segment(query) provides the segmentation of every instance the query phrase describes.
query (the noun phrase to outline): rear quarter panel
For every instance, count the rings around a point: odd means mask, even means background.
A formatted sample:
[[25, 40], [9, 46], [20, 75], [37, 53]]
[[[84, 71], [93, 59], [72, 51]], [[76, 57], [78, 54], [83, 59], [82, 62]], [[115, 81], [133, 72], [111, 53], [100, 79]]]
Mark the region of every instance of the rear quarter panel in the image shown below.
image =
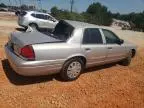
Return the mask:
[[34, 50], [36, 58], [36, 60], [52, 60], [56, 61], [54, 60], [58, 61], [61, 60], [59, 61], [64, 61], [72, 57], [77, 55], [81, 55], [80, 44], [76, 44], [64, 43], [45, 43], [43, 44], [37, 44], [33, 45]]

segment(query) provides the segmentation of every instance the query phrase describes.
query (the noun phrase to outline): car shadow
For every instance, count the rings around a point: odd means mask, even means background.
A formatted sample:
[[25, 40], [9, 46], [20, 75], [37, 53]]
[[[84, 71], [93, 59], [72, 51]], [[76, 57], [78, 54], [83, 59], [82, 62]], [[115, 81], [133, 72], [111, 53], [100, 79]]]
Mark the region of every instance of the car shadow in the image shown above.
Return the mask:
[[117, 65], [117, 63], [112, 63], [108, 64], [96, 66], [90, 68], [84, 69], [86, 70], [82, 73], [85, 74], [86, 73], [98, 71], [104, 69], [110, 68]]
[[[10, 82], [14, 84], [15, 85], [27, 85], [39, 83], [51, 81], [55, 80], [63, 82], [63, 81], [60, 76], [59, 74], [52, 75], [40, 76], [30, 77], [26, 76], [22, 76], [18, 74], [13, 70], [9, 64], [8, 60], [7, 59], [3, 59], [5, 60], [2, 60], [2, 63], [3, 69], [6, 75]], [[112, 67], [116, 65], [116, 63], [112, 63], [112, 64], [103, 65], [90, 68], [86, 69], [85, 70], [82, 74], [88, 73], [89, 72], [93, 72], [104, 69]]]
[[26, 85], [38, 83], [51, 81], [55, 80], [59, 80], [60, 81], [61, 80], [58, 74], [54, 75], [39, 76], [30, 77], [26, 76], [22, 76], [16, 73], [11, 67], [7, 59], [3, 59], [5, 60], [2, 60], [2, 66], [5, 73], [10, 82], [14, 84], [15, 85]]
[[16, 30], [21, 32], [25, 32], [26, 30], [27, 29], [23, 28], [17, 27], [19, 28], [15, 28]]

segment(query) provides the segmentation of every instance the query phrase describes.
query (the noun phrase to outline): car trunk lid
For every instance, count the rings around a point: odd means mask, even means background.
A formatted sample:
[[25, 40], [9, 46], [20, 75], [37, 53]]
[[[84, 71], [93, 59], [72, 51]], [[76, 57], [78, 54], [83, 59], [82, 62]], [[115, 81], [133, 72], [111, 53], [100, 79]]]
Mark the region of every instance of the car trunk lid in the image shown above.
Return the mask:
[[46, 35], [37, 31], [32, 31], [34, 32], [23, 32], [25, 33], [17, 32], [13, 32], [10, 37], [9, 40], [8, 45], [18, 56], [20, 53], [21, 48], [25, 47], [24, 46], [36, 44], [48, 43], [52, 43], [63, 42], [65, 41], [60, 40], [55, 38], [50, 35]]
[[31, 32], [25, 32], [23, 33], [19, 32], [15, 32], [11, 34], [11, 36], [10, 41], [14, 44], [16, 44], [22, 47], [26, 45], [32, 44], [47, 43], [62, 42], [62, 40], [57, 39], [53, 37], [50, 35], [46, 35], [42, 33], [35, 31]]

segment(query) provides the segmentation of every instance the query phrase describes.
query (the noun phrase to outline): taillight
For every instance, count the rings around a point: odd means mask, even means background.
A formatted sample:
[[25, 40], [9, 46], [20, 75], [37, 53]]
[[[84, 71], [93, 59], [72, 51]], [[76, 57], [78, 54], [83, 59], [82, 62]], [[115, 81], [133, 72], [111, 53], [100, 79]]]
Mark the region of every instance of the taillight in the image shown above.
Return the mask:
[[35, 54], [32, 46], [31, 45], [27, 45], [22, 48], [21, 49], [20, 55], [28, 59], [29, 60], [34, 60], [35, 58]]

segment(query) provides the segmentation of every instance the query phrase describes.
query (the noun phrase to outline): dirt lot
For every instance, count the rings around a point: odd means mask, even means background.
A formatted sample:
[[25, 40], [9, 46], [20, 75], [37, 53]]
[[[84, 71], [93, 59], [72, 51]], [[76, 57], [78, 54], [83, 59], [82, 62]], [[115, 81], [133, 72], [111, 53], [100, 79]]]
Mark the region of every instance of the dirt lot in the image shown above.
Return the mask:
[[16, 17], [10, 15], [4, 14], [3, 16], [0, 12], [0, 61], [1, 59], [0, 66], [0, 108], [15, 108], [19, 107], [26, 108], [28, 107], [33, 108], [45, 107], [50, 108], [91, 108], [144, 108], [144, 33], [129, 31], [124, 31], [112, 29], [119, 35], [123, 38], [132, 42], [138, 45], [138, 51], [136, 57], [132, 61], [131, 65], [128, 67], [121, 66], [117, 64], [101, 66], [86, 70], [80, 77], [78, 80], [71, 82], [62, 82], [59, 76], [57, 75], [38, 77], [24, 77], [20, 76], [13, 72], [5, 58], [3, 47], [6, 42], [7, 42], [7, 38], [10, 32], [15, 31], [17, 27], [16, 21]]

